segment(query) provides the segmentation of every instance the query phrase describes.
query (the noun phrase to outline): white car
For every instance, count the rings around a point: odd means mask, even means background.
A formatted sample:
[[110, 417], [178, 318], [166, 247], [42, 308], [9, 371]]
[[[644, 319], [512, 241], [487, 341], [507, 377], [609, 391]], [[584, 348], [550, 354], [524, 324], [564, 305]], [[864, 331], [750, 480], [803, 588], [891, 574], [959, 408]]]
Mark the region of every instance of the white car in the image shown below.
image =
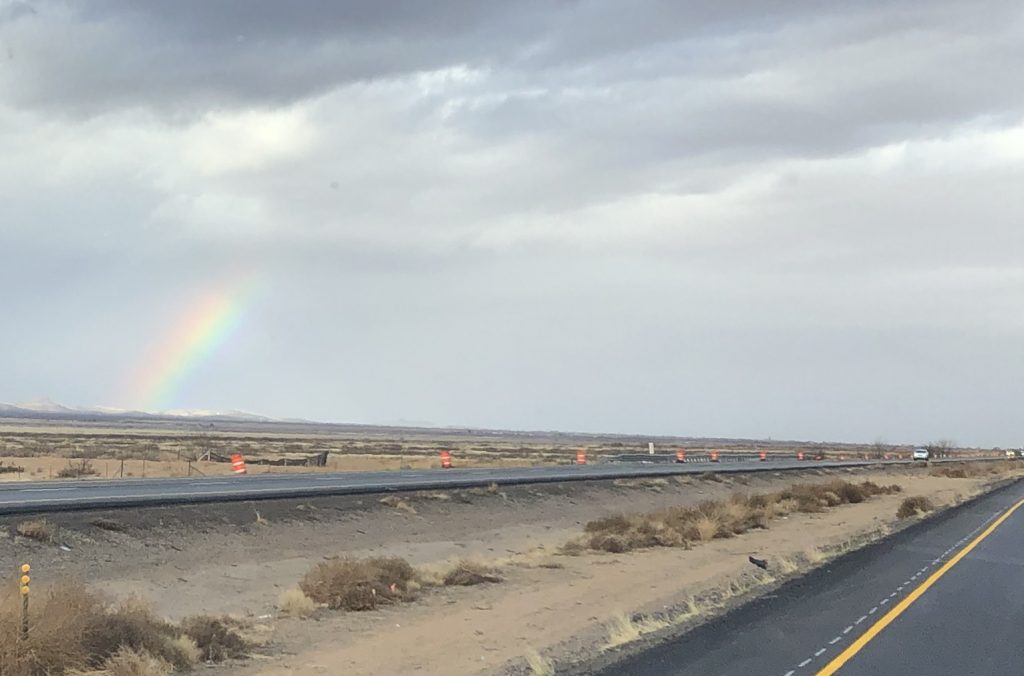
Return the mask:
[[930, 458], [930, 450], [923, 448], [914, 448], [912, 456], [913, 460], [923, 460], [928, 461]]

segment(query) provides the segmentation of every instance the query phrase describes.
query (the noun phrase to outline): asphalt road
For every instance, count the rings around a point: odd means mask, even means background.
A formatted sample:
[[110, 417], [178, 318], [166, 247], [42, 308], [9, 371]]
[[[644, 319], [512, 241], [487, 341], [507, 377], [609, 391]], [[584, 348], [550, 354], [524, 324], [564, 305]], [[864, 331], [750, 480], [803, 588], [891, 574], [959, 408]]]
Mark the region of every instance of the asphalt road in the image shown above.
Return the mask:
[[231, 475], [227, 464], [223, 476], [110, 480], [60, 480], [25, 482], [0, 482], [0, 514], [67, 510], [286, 498], [418, 490], [438, 490], [486, 486], [492, 483], [503, 485], [660, 476], [709, 472], [793, 471], [820, 468], [851, 467], [908, 464], [912, 461], [813, 461], [775, 460], [764, 462], [752, 459], [744, 461], [709, 463], [661, 464], [600, 464], [491, 469], [463, 469], [378, 472]]
[[1024, 507], [1010, 512], [1024, 503], [1024, 482], [1017, 483], [968, 505], [909, 529], [888, 540], [854, 553], [779, 589], [775, 594], [742, 607], [675, 640], [657, 646], [597, 672], [609, 675], [747, 675], [792, 676], [835, 673], [845, 676], [921, 674], [955, 676], [1024, 673]]

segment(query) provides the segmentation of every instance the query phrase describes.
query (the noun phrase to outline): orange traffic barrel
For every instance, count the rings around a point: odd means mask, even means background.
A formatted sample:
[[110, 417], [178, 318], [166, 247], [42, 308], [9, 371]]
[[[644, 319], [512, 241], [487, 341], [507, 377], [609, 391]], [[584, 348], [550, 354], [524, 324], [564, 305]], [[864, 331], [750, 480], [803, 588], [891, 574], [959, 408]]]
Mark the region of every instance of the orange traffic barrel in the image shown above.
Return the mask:
[[677, 463], [685, 463], [685, 451], [681, 449], [675, 453], [675, 459]]
[[586, 452], [585, 449], [579, 449], [576, 453], [576, 465], [583, 465], [587, 464]]
[[230, 459], [233, 473], [238, 475], [245, 474], [247, 471], [243, 455], [238, 453], [232, 455]]
[[719, 460], [719, 454], [717, 450], [712, 450], [710, 454], [710, 461], [713, 462], [718, 462]]
[[764, 451], [760, 451], [759, 453], [759, 457], [760, 461], [766, 461], [767, 457], [767, 453]]
[[452, 464], [450, 452], [446, 450], [440, 451], [440, 463], [442, 468], [448, 469], [452, 468]]
[[797, 453], [797, 459], [801, 461], [805, 459], [805, 455], [804, 452], [801, 451]]

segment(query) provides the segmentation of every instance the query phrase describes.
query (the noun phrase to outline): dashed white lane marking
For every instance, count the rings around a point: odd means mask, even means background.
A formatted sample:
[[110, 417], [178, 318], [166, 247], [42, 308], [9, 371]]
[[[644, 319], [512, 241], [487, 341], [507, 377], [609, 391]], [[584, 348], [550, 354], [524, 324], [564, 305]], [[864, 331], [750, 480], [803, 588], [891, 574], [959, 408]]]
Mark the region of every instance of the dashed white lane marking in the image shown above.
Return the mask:
[[[969, 534], [947, 550], [930, 564], [926, 565], [908, 579], [886, 598], [882, 599], [878, 605], [869, 610], [867, 615], [863, 615], [842, 631], [842, 635], [847, 635], [853, 630], [855, 625], [860, 625], [879, 610], [879, 606], [885, 605], [906, 587], [919, 577], [924, 575], [930, 567], [938, 565], [945, 558], [983, 528], [988, 522], [1002, 514], [1001, 510], [989, 517]], [[797, 669], [801, 669], [808, 665], [814, 658], [819, 657], [827, 651], [827, 647], [823, 647], [814, 653], [813, 657], [805, 659], [797, 665]], [[827, 643], [833, 645], [842, 640], [842, 636], [836, 636]], [[791, 676], [795, 675], [795, 670], [791, 670], [782, 675]]]

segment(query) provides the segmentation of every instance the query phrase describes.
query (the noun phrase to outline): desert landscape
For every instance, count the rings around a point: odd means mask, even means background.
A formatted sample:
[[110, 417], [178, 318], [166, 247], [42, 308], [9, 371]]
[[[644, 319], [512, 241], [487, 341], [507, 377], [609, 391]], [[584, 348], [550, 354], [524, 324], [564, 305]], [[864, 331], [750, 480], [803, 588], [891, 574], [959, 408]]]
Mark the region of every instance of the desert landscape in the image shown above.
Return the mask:
[[[93, 643], [66, 648], [67, 666], [120, 676], [118, 661], [149, 664], [147, 675], [187, 670], [204, 663], [204, 673], [287, 676], [340, 673], [523, 674], [580, 673], [669, 635], [681, 633], [824, 563], [1024, 475], [1016, 461], [991, 461], [732, 474], [702, 473], [683, 476], [278, 500], [121, 510], [94, 510], [3, 517], [10, 540], [0, 555], [0, 570], [31, 562], [35, 598], [47, 599], [39, 613], [55, 612], [61, 598], [81, 598], [81, 616], [62, 618], [59, 624], [128, 623], [140, 638], [99, 649]], [[437, 452], [449, 448], [456, 461], [483, 468], [572, 463], [579, 447], [597, 464], [646, 449], [647, 440], [596, 436], [490, 434], [471, 431], [253, 429], [253, 425], [187, 430], [11, 421], [0, 427], [3, 466], [24, 468], [3, 475], [8, 481], [51, 478], [56, 482], [121, 476], [131, 478], [228, 474], [227, 453], [245, 452], [252, 472], [319, 472], [437, 468]], [[717, 448], [738, 453], [761, 447], [789, 457], [799, 449], [826, 456], [897, 454], [905, 449], [717, 440], [657, 439], [659, 450]], [[18, 643], [0, 644], [0, 662], [11, 675], [34, 674], [39, 665], [20, 662]], [[7, 587], [5, 618], [16, 617], [16, 589]], [[323, 468], [305, 464], [326, 450], [329, 460]]]
[[[459, 467], [516, 467], [574, 463], [577, 450], [585, 450], [591, 462], [607, 462], [625, 454], [645, 454], [652, 443], [657, 453], [665, 455], [682, 448], [694, 456], [714, 451], [753, 457], [761, 450], [775, 457], [795, 458], [798, 453], [821, 459], [908, 457], [912, 447], [879, 442], [868, 445], [786, 441], [502, 431], [464, 429], [450, 430], [300, 423], [168, 419], [161, 422], [106, 418], [92, 421], [0, 418], [0, 481], [75, 478], [183, 477], [227, 474], [231, 454], [243, 453], [251, 472], [368, 471], [436, 468], [440, 451], [449, 451]], [[992, 455], [992, 449], [956, 448], [955, 453], [962, 457]], [[931, 445], [945, 452], [953, 452], [952, 442], [940, 441]], [[327, 453], [325, 465], [315, 465], [317, 456]]]
[[1024, 5], [1018, 2], [553, 2], [0, 0], [0, 676], [991, 676], [1023, 672], [1024, 452], [1019, 409], [1023, 397], [1024, 101]]

